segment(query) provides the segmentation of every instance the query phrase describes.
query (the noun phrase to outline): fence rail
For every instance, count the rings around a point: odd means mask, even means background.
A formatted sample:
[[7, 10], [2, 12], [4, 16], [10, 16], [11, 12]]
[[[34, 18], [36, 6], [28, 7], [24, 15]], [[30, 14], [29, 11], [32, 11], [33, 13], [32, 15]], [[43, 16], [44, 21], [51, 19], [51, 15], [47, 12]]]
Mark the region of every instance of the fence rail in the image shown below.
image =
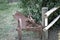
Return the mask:
[[55, 7], [45, 13], [44, 18], [45, 22], [44, 20], [45, 28], [43, 28], [43, 31], [47, 31], [50, 27], [54, 25], [55, 21], [56, 23], [60, 17], [60, 15], [57, 17], [48, 25], [48, 19], [49, 15], [56, 11], [56, 10], [60, 8], [60, 7]]
[[[42, 25], [44, 26], [43, 31], [43, 33], [42, 40], [48, 40], [48, 29], [54, 25], [58, 20], [60, 17], [60, 15], [57, 16], [59, 17], [56, 17], [49, 25], [48, 22], [48, 18], [50, 15], [51, 14], [60, 8], [60, 7], [55, 7], [48, 11], [46, 10], [49, 8], [47, 7], [43, 7], [42, 10]], [[46, 12], [46, 11], [47, 11], [47, 12]]]
[[58, 9], [59, 9], [59, 7], [55, 7], [53, 8], [47, 12], [46, 11], [45, 16], [47, 16], [47, 17], [51, 14]]
[[60, 17], [60, 15], [54, 19], [48, 26], [43, 29], [43, 31], [47, 31], [49, 28], [53, 26], [55, 22], [57, 22]]

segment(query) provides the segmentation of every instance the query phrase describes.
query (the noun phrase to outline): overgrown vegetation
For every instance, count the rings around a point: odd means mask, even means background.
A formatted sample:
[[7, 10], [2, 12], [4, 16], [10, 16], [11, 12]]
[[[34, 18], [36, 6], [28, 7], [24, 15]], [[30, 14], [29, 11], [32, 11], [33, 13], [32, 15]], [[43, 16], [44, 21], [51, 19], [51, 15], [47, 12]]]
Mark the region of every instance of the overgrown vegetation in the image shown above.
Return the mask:
[[[23, 14], [27, 16], [28, 14], [32, 14], [32, 16], [38, 24], [39, 23], [41, 22], [41, 11], [42, 7], [48, 7], [50, 9], [54, 7], [60, 6], [60, 0], [18, 0], [17, 2], [19, 3], [17, 5], [19, 6], [17, 7], [23, 10], [21, 12], [25, 13]], [[5, 10], [9, 8], [11, 6], [9, 5], [8, 4], [8, 0], [0, 0], [0, 10], [4, 10], [5, 8]], [[53, 18], [51, 19], [50, 17], [49, 20], [51, 20], [57, 15], [59, 15], [60, 13], [59, 9], [56, 13], [55, 11], [55, 14], [51, 14], [55, 16], [53, 17], [52, 15]], [[49, 21], [49, 22], [50, 22], [51, 21]]]
[[[23, 9], [23, 13], [26, 13], [28, 16], [28, 14], [32, 14], [34, 16], [32, 16], [38, 24], [39, 22], [40, 24], [41, 18], [41, 13], [42, 15], [41, 11], [42, 7], [48, 7], [49, 10], [54, 7], [56, 7], [60, 6], [60, 0], [19, 0], [18, 6], [20, 6], [18, 7]], [[59, 15], [60, 13], [59, 9], [58, 11], [57, 11], [49, 17], [49, 22], [53, 21], [51, 20], [53, 19]], [[58, 25], [60, 22], [60, 20], [59, 22]]]
[[42, 0], [19, 0], [18, 6], [20, 7], [18, 8], [22, 8], [24, 12], [22, 12], [27, 14], [25, 15], [32, 14], [32, 16], [38, 24], [39, 22], [40, 24], [41, 18], [41, 10], [42, 6], [41, 8], [42, 2]]
[[[11, 40], [11, 38], [13, 38], [12, 40], [14, 39], [13, 37], [15, 36], [13, 32], [10, 31], [14, 30], [14, 32], [17, 32], [15, 30], [16, 25], [13, 24], [14, 23], [13, 17], [12, 16], [15, 11], [20, 10], [20, 12], [22, 12], [23, 14], [27, 16], [28, 14], [32, 14], [32, 17], [34, 18], [37, 23], [40, 23], [41, 20], [41, 9], [42, 9], [42, 7], [44, 7], [45, 6], [49, 8], [49, 10], [54, 7], [60, 6], [60, 0], [19, 0], [18, 3], [15, 5], [15, 4], [13, 4], [12, 3], [10, 4], [8, 3], [8, 0], [0, 0], [0, 40]], [[55, 12], [54, 12], [54, 14], [50, 15], [50, 17], [49, 17], [49, 22], [51, 22], [56, 17], [60, 14], [60, 9]], [[60, 18], [57, 23], [55, 24], [60, 25]], [[46, 4], [45, 4], [46, 3]], [[12, 35], [12, 36], [11, 36]], [[11, 38], [10, 37], [11, 37]]]

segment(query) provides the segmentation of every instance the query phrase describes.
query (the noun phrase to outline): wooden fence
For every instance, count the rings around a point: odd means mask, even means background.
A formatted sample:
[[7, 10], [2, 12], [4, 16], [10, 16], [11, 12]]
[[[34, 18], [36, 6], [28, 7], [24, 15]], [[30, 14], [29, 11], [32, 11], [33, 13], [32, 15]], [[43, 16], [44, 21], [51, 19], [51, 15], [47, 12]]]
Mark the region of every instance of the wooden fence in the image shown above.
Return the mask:
[[[48, 29], [54, 25], [58, 20], [60, 17], [60, 15], [58, 15], [49, 25], [48, 22], [48, 18], [50, 15], [51, 14], [56, 11], [56, 10], [60, 8], [60, 7], [55, 7], [48, 11], [47, 10], [48, 8], [47, 7], [43, 7], [42, 10], [42, 25], [44, 26], [43, 31], [43, 35], [42, 40], [48, 40], [48, 35], [49, 37], [48, 33]], [[47, 12], [46, 13], [46, 11], [47, 11]]]

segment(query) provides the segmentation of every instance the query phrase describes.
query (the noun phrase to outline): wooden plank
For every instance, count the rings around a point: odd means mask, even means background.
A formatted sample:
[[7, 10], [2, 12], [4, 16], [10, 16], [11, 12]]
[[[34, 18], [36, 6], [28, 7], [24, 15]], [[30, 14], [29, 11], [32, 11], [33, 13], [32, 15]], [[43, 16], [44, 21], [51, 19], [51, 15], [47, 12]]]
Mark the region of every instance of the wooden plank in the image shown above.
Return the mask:
[[47, 17], [51, 14], [58, 9], [59, 9], [59, 7], [55, 7], [53, 8], [47, 12], [46, 11], [45, 16], [47, 16]]
[[[43, 7], [42, 10], [42, 25], [45, 29], [45, 14], [48, 10], [48, 7]], [[43, 30], [42, 40], [47, 40], [48, 38], [48, 31], [44, 32]]]
[[43, 31], [47, 31], [50, 27], [52, 27], [55, 22], [57, 22], [60, 17], [60, 15], [54, 19], [48, 26], [43, 29]]
[[48, 17], [46, 17], [45, 20], [45, 28], [48, 24]]

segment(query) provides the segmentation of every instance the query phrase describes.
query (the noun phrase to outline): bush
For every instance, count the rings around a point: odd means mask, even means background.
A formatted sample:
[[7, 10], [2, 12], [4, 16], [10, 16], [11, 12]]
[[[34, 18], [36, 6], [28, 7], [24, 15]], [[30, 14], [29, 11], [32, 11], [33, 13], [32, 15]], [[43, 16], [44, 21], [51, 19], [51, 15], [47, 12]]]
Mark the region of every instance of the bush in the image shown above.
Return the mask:
[[23, 13], [25, 13], [25, 15], [32, 14], [34, 16], [32, 16], [38, 24], [39, 22], [40, 24], [41, 18], [41, 8], [42, 0], [19, 0], [18, 6], [20, 6], [18, 7], [23, 9]]
[[[18, 7], [23, 9], [23, 13], [26, 13], [28, 16], [29, 13], [33, 15], [32, 17], [36, 20], [36, 22], [40, 23], [41, 19], [41, 11], [42, 7], [48, 7], [49, 9], [49, 10], [54, 7], [60, 6], [60, 0], [19, 0], [18, 6], [20, 6]], [[53, 14], [49, 17], [49, 22], [51, 22], [53, 18], [54, 19], [58, 14], [59, 16], [60, 12], [59, 10]], [[60, 21], [59, 20], [59, 22], [60, 22]]]

